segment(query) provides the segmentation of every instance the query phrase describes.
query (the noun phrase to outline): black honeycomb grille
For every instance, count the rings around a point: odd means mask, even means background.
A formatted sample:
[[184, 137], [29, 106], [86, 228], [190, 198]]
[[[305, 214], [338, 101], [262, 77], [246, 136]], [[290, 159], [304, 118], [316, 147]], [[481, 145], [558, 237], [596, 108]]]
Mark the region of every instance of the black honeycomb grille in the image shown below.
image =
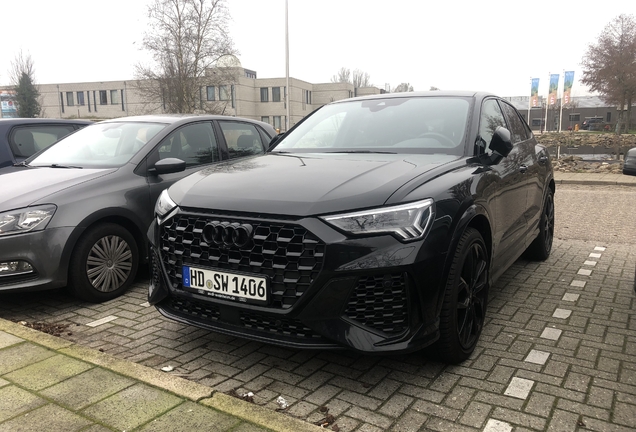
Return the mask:
[[407, 292], [404, 273], [364, 277], [360, 278], [358, 283], [348, 301], [346, 311], [346, 316], [363, 325], [390, 334], [402, 333], [408, 326]]
[[159, 259], [155, 251], [153, 250], [150, 256], [151, 258], [151, 283], [156, 289], [161, 287], [161, 268]]
[[241, 321], [244, 326], [250, 329], [264, 331], [294, 338], [309, 339], [321, 339], [321, 336], [317, 334], [307, 327], [298, 321], [284, 318], [274, 318], [251, 312], [241, 311], [240, 316]]
[[[290, 224], [222, 218], [200, 215], [178, 214], [161, 226], [160, 246], [162, 259], [172, 285], [176, 289], [182, 289], [182, 278], [181, 269], [183, 265], [210, 267], [231, 271], [268, 276], [270, 282], [270, 308], [286, 309], [292, 307], [299, 297], [307, 290], [322, 268], [324, 258], [325, 244], [302, 226]], [[253, 228], [253, 237], [244, 247], [230, 246], [218, 246], [206, 243], [202, 236], [203, 229], [207, 223], [213, 221], [250, 224]]]
[[220, 316], [220, 312], [217, 306], [212, 304], [196, 301], [192, 301], [182, 298], [171, 296], [167, 298], [167, 303], [163, 306], [168, 309], [183, 315], [187, 315], [193, 318], [197, 318], [200, 320], [218, 320]]

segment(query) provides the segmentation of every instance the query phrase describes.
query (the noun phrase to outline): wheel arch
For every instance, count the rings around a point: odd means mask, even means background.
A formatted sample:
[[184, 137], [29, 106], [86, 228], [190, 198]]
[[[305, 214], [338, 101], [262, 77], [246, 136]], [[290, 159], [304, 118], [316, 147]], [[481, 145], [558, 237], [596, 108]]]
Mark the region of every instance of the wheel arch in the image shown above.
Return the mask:
[[[442, 282], [446, 281], [448, 276], [454, 253], [464, 232], [469, 228], [474, 228], [480, 233], [486, 245], [490, 266], [492, 262], [493, 246], [493, 238], [491, 225], [487, 210], [481, 206], [472, 203], [464, 212], [456, 224], [449, 241], [443, 271]], [[443, 283], [440, 288], [440, 294], [437, 301], [437, 313], [440, 313], [444, 296], [443, 292], [444, 288]]]
[[139, 253], [139, 259], [140, 265], [145, 264], [148, 260], [148, 247], [145, 232], [140, 225], [140, 223], [135, 221], [134, 218], [122, 211], [115, 212], [111, 212], [106, 209], [91, 215], [86, 218], [75, 228], [64, 249], [61, 261], [65, 268], [66, 284], [68, 284], [71, 258], [76, 248], [77, 243], [87, 231], [96, 226], [107, 223], [114, 223], [126, 229], [134, 237]]

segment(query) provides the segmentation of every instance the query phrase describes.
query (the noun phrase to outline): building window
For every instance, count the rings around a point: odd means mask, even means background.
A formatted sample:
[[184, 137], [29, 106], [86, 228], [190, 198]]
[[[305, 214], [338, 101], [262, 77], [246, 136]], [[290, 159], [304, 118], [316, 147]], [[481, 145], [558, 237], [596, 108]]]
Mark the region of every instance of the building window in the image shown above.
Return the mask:
[[111, 104], [115, 105], [120, 103], [120, 99], [118, 90], [110, 90], [110, 94]]
[[85, 105], [84, 96], [84, 92], [77, 92], [77, 104], [81, 106], [83, 106]]
[[280, 102], [281, 100], [281, 96], [280, 87], [273, 87], [272, 90], [272, 101], [275, 102]]
[[576, 122], [580, 121], [580, 113], [572, 113], [574, 114], [569, 114], [569, 121], [572, 122]]
[[261, 102], [268, 102], [269, 100], [269, 89], [267, 88], [260, 88], [260, 98]]
[[538, 127], [544, 125], [545, 123], [544, 119], [538, 118], [533, 118], [532, 121], [532, 126], [534, 127]]
[[67, 106], [74, 106], [74, 97], [73, 92], [66, 92], [66, 102]]
[[99, 101], [100, 105], [106, 105], [107, 103], [107, 91], [103, 90], [100, 90], [99, 93]]
[[611, 122], [611, 112], [607, 112], [606, 115], [606, 122], [609, 123]]
[[281, 127], [281, 116], [273, 116], [273, 127], [279, 131], [280, 131]]
[[269, 124], [269, 116], [261, 116], [261, 121]]
[[235, 108], [235, 86], [233, 85], [231, 85], [231, 107], [234, 108]]
[[229, 94], [227, 85], [222, 85], [220, 86], [219, 87], [219, 100], [224, 101], [230, 100], [229, 99], [230, 95]]
[[61, 112], [64, 113], [64, 93], [62, 92], [60, 92], [60, 98]]
[[208, 86], [206, 87], [207, 101], [215, 101], [215, 86]]

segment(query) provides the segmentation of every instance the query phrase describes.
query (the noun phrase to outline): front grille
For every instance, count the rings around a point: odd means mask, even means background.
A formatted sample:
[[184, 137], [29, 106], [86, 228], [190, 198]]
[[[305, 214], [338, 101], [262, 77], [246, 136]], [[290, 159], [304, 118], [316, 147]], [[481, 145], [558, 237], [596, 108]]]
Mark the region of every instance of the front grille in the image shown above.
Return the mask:
[[240, 318], [242, 323], [245, 327], [291, 337], [298, 338], [320, 339], [322, 337], [315, 333], [310, 329], [298, 321], [284, 318], [274, 318], [251, 312], [241, 311]]
[[215, 305], [194, 300], [189, 300], [172, 296], [170, 296], [162, 306], [174, 312], [178, 312], [182, 315], [187, 315], [193, 318], [203, 320], [211, 320], [215, 321], [219, 319], [220, 313], [218, 307]]
[[164, 302], [160, 303], [161, 308], [173, 314], [179, 315], [200, 323], [211, 322], [222, 323], [236, 326], [237, 325], [253, 331], [267, 333], [294, 339], [299, 339], [316, 342], [324, 340], [321, 336], [317, 334], [297, 320], [283, 317], [272, 317], [249, 311], [240, 311], [240, 322], [227, 322], [221, 318], [220, 310], [217, 305], [195, 299], [189, 299], [173, 296], [169, 296]]
[[155, 251], [153, 250], [150, 255], [151, 261], [151, 282], [155, 290], [161, 287], [161, 268], [159, 259]]
[[[267, 276], [270, 280], [269, 307], [283, 309], [291, 308], [307, 289], [323, 267], [325, 244], [310, 232], [301, 226], [288, 223], [282, 223], [224, 218], [215, 218], [205, 215], [178, 214], [161, 226], [160, 248], [163, 262], [173, 287], [177, 289], [183, 289], [181, 269], [183, 265], [208, 267]], [[244, 247], [207, 244], [203, 237], [203, 229], [207, 223], [213, 221], [250, 224], [254, 231], [253, 238]]]
[[390, 334], [402, 333], [408, 326], [407, 292], [404, 273], [374, 276], [361, 277], [347, 303], [346, 316], [364, 326]]

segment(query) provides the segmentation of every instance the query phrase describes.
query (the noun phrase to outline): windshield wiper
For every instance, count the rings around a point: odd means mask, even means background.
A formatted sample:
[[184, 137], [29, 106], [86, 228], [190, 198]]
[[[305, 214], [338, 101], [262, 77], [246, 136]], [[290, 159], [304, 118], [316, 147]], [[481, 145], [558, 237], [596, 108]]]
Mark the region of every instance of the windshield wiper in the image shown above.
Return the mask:
[[341, 153], [354, 154], [358, 153], [375, 154], [397, 154], [397, 152], [382, 151], [360, 150], [337, 150], [335, 151], [323, 151], [320, 153]]
[[56, 164], [53, 164], [49, 165], [43, 165], [42, 167], [58, 168], [69, 169], [83, 169], [83, 167], [79, 166], [75, 166]]
[[18, 167], [32, 167], [25, 161], [21, 161], [23, 162], [13, 164], [13, 166]]

